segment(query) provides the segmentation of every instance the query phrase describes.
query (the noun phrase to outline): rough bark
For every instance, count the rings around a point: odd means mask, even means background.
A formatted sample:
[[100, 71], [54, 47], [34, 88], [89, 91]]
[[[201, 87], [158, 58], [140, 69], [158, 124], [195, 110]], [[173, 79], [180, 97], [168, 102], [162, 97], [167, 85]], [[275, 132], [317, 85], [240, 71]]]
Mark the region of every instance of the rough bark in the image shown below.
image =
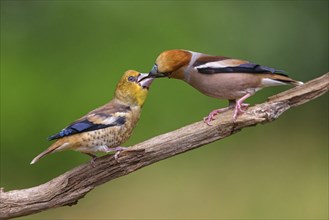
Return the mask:
[[243, 128], [256, 125], [260, 123], [264, 124], [272, 121], [276, 119], [284, 112], [292, 107], [298, 106], [314, 99], [326, 93], [329, 88], [329, 72], [322, 76], [297, 87], [291, 89], [271, 97], [266, 102], [249, 108], [246, 113], [238, 117], [237, 121], [232, 122], [232, 110], [222, 114], [209, 126], [202, 122], [197, 122], [168, 133], [160, 135], [133, 146], [129, 150], [121, 152], [117, 163], [114, 159], [112, 155], [107, 155], [95, 160], [95, 167], [88, 163], [84, 164], [73, 169], [41, 185], [26, 189], [14, 190], [6, 192], [1, 188], [0, 218], [5, 219], [33, 214], [52, 208], [77, 204], [78, 200], [84, 197], [90, 191], [99, 185], [117, 178], [128, 174], [153, 163], [196, 148], [215, 141], [229, 136], [239, 131]]

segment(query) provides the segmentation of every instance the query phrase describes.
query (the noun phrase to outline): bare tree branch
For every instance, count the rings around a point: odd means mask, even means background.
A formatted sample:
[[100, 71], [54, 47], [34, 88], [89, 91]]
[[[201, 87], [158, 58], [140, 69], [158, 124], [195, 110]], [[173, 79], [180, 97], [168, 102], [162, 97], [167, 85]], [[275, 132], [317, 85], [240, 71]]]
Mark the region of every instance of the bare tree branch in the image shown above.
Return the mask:
[[312, 100], [326, 93], [329, 88], [329, 72], [322, 76], [311, 81], [301, 86], [293, 88], [269, 98], [269, 101], [249, 108], [247, 112], [238, 117], [237, 121], [233, 123], [232, 118], [232, 111], [225, 112], [218, 117], [218, 120], [213, 121], [213, 126], [209, 126], [202, 122], [198, 122], [150, 139], [134, 146], [120, 154], [118, 163], [114, 160], [112, 155], [107, 155], [100, 158], [95, 161], [95, 168], [88, 163], [79, 166], [41, 185], [26, 189], [14, 190], [6, 192], [1, 188], [0, 218], [5, 219], [33, 214], [52, 208], [75, 204], [89, 192], [97, 186], [114, 179], [128, 174], [148, 165], [167, 158], [196, 148], [215, 141], [229, 136], [239, 131], [243, 128], [273, 121], [289, 108], [297, 106]]

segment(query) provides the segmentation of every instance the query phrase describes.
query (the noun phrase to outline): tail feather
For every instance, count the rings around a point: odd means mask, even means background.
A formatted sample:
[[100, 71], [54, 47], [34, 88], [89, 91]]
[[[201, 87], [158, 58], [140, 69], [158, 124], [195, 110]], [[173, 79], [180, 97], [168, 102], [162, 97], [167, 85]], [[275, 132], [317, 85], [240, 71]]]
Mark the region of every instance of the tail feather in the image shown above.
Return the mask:
[[[264, 87], [265, 86], [270, 86], [282, 84], [290, 84], [296, 86], [302, 85], [304, 84], [303, 82], [292, 79], [289, 77], [285, 75], [281, 74], [269, 74], [264, 77], [264, 79], [270, 79], [271, 81], [271, 85], [266, 85], [268, 81], [269, 83], [270, 81], [263, 80]], [[275, 83], [274, 82], [274, 81], [278, 82], [277, 84]]]
[[63, 143], [62, 139], [59, 140], [54, 143], [47, 149], [38, 155], [32, 160], [30, 164], [34, 164], [35, 163], [40, 159], [45, 156], [53, 152], [63, 149], [69, 144], [66, 142]]
[[32, 160], [30, 164], [34, 164], [35, 163], [41, 158], [54, 151], [56, 149], [48, 149], [50, 148], [47, 149], [38, 155]]

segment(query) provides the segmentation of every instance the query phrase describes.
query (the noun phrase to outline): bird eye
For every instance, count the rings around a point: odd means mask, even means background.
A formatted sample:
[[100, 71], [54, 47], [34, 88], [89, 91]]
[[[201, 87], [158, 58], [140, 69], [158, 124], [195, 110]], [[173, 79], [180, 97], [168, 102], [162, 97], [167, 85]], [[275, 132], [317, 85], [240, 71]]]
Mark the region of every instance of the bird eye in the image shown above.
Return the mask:
[[128, 81], [132, 82], [136, 81], [136, 77], [133, 76], [129, 76], [128, 79]]

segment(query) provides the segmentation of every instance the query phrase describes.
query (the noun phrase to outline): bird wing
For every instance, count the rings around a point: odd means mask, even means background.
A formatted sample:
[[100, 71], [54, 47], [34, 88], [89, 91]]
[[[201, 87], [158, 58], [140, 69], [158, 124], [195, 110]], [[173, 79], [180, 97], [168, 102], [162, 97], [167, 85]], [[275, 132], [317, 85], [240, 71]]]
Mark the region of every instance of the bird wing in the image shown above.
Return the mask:
[[194, 64], [194, 68], [198, 70], [198, 72], [204, 74], [225, 73], [269, 73], [282, 75], [287, 76], [284, 71], [275, 69], [270, 67], [264, 66], [257, 64], [251, 63], [247, 61], [235, 59], [220, 57], [219, 56], [217, 61], [213, 59], [209, 61], [203, 60], [203, 62], [197, 61], [195, 66]]
[[70, 125], [63, 129], [58, 133], [49, 137], [48, 139], [51, 140], [57, 139], [79, 133], [96, 130], [108, 127], [119, 126], [125, 124], [126, 120], [125, 116], [131, 107], [122, 105], [116, 106], [109, 104], [96, 109], [85, 116], [70, 124]]

